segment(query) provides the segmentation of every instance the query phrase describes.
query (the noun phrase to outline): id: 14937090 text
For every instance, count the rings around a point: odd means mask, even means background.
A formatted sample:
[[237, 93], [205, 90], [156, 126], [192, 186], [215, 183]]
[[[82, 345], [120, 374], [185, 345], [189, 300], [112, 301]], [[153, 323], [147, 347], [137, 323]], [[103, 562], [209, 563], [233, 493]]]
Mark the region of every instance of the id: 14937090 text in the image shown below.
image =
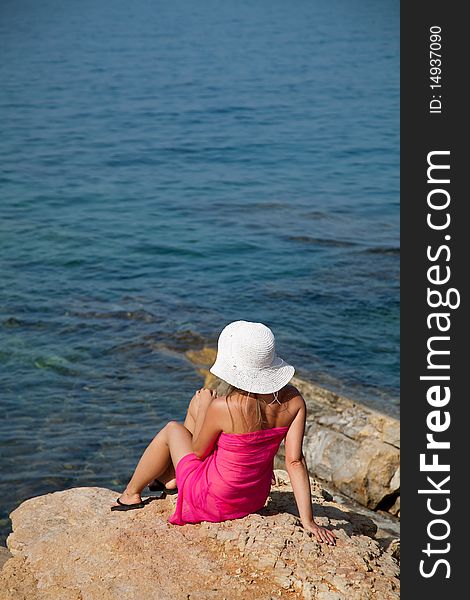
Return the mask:
[[435, 25], [430, 27], [429, 32], [429, 77], [430, 81], [431, 97], [429, 105], [429, 112], [432, 114], [441, 114], [442, 110], [442, 96], [441, 91], [442, 87], [441, 83], [442, 75], [442, 56], [441, 52], [442, 48], [441, 26]]

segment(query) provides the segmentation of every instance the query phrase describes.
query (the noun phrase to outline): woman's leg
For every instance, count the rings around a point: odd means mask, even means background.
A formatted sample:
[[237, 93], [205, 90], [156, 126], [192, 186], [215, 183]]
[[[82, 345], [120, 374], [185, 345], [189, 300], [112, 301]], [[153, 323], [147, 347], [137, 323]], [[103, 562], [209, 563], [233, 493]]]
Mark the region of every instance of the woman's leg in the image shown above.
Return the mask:
[[[164, 484], [169, 489], [176, 489], [175, 468], [170, 458], [166, 469], [157, 479]], [[194, 394], [193, 398], [192, 398], [188, 407], [184, 423], [184, 425], [193, 435], [195, 426], [195, 419], [197, 415], [197, 411], [196, 394]]]
[[195, 398], [194, 396], [188, 407], [184, 423], [184, 425], [192, 434], [194, 433], [196, 416], [197, 416], [197, 412], [195, 409]]
[[182, 424], [175, 421], [170, 421], [167, 425], [162, 428], [149, 445], [144, 452], [138, 464], [132, 477], [120, 498], [121, 502], [128, 504], [136, 503], [141, 501], [141, 492], [149, 483], [160, 476], [167, 466], [169, 460], [176, 465], [183, 456], [192, 452], [192, 435]]

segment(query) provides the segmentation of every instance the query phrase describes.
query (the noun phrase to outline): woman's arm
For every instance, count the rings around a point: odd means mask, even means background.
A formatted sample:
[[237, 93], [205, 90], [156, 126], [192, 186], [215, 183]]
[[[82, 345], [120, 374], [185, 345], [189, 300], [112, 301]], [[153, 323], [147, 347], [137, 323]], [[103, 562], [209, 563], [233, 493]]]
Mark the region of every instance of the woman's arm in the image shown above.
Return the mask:
[[300, 517], [303, 527], [308, 530], [313, 532], [318, 541], [330, 544], [335, 544], [336, 537], [333, 532], [320, 526], [315, 523], [312, 510], [310, 481], [306, 463], [302, 450], [302, 444], [305, 431], [306, 413], [306, 407], [304, 399], [299, 395], [301, 402], [297, 413], [287, 433], [285, 440], [285, 459], [286, 469], [289, 475]]
[[193, 450], [194, 454], [203, 460], [211, 452], [218, 436], [222, 429], [223, 412], [225, 408], [225, 404], [222, 399], [214, 398], [213, 391], [203, 388], [196, 393], [198, 399], [196, 416], [192, 442]]

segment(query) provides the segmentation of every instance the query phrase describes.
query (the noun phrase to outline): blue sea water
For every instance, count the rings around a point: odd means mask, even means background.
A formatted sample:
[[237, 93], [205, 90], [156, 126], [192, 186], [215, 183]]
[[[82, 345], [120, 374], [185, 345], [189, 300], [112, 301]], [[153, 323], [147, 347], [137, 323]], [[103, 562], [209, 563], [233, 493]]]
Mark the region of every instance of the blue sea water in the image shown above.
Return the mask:
[[220, 1], [80, 0], [3, 0], [0, 21], [0, 253], [1, 257], [0, 332], [1, 423], [0, 440], [2, 531], [8, 530], [7, 513], [26, 497], [77, 485], [122, 486], [147, 442], [168, 419], [182, 419], [189, 399], [203, 381], [183, 352], [215, 344], [220, 331], [232, 319], [262, 321], [275, 331], [279, 354], [296, 366], [297, 374], [392, 414], [398, 414], [399, 364], [399, 19], [397, 2], [364, 0]]

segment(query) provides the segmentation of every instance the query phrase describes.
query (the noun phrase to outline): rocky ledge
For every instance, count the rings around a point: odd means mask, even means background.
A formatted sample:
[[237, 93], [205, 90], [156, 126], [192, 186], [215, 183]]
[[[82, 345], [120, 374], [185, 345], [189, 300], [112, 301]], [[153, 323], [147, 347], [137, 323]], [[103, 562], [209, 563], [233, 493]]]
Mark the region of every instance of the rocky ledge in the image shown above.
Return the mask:
[[[387, 511], [396, 516], [400, 516], [400, 433], [399, 420], [334, 393], [312, 383], [294, 377], [291, 382], [303, 394], [307, 407], [307, 418], [303, 449], [306, 461], [311, 474], [331, 484], [342, 493], [370, 509]], [[205, 387], [217, 388], [220, 395], [224, 393], [224, 384], [206, 369], [215, 361], [216, 352], [215, 348], [205, 347], [200, 350], [186, 352], [187, 358], [198, 367], [199, 373], [205, 377]], [[276, 466], [283, 467], [283, 444], [277, 456]]]
[[[292, 382], [302, 394], [306, 402], [308, 413], [304, 441], [304, 452], [307, 464], [314, 475], [329, 482], [344, 494], [363, 505], [374, 510], [385, 510], [396, 516], [400, 516], [400, 429], [398, 420], [308, 382], [293, 377]], [[282, 458], [283, 445], [279, 454]]]
[[0, 575], [0, 587], [2, 600], [185, 600], [271, 600], [281, 598], [312, 600], [386, 600], [399, 598], [399, 544], [393, 537], [376, 537], [377, 527], [370, 518], [324, 498], [328, 496], [317, 482], [311, 480], [314, 510], [318, 522], [333, 529], [338, 537], [337, 546], [320, 545], [300, 524], [286, 471], [276, 470], [276, 479], [265, 507], [260, 511], [245, 518], [218, 523], [171, 525], [166, 521], [174, 508], [176, 496], [157, 499], [141, 510], [111, 513], [110, 506], [118, 495], [116, 491], [100, 488], [76, 488], [26, 500], [11, 515], [13, 530], [7, 541], [12, 557], [5, 563]]

